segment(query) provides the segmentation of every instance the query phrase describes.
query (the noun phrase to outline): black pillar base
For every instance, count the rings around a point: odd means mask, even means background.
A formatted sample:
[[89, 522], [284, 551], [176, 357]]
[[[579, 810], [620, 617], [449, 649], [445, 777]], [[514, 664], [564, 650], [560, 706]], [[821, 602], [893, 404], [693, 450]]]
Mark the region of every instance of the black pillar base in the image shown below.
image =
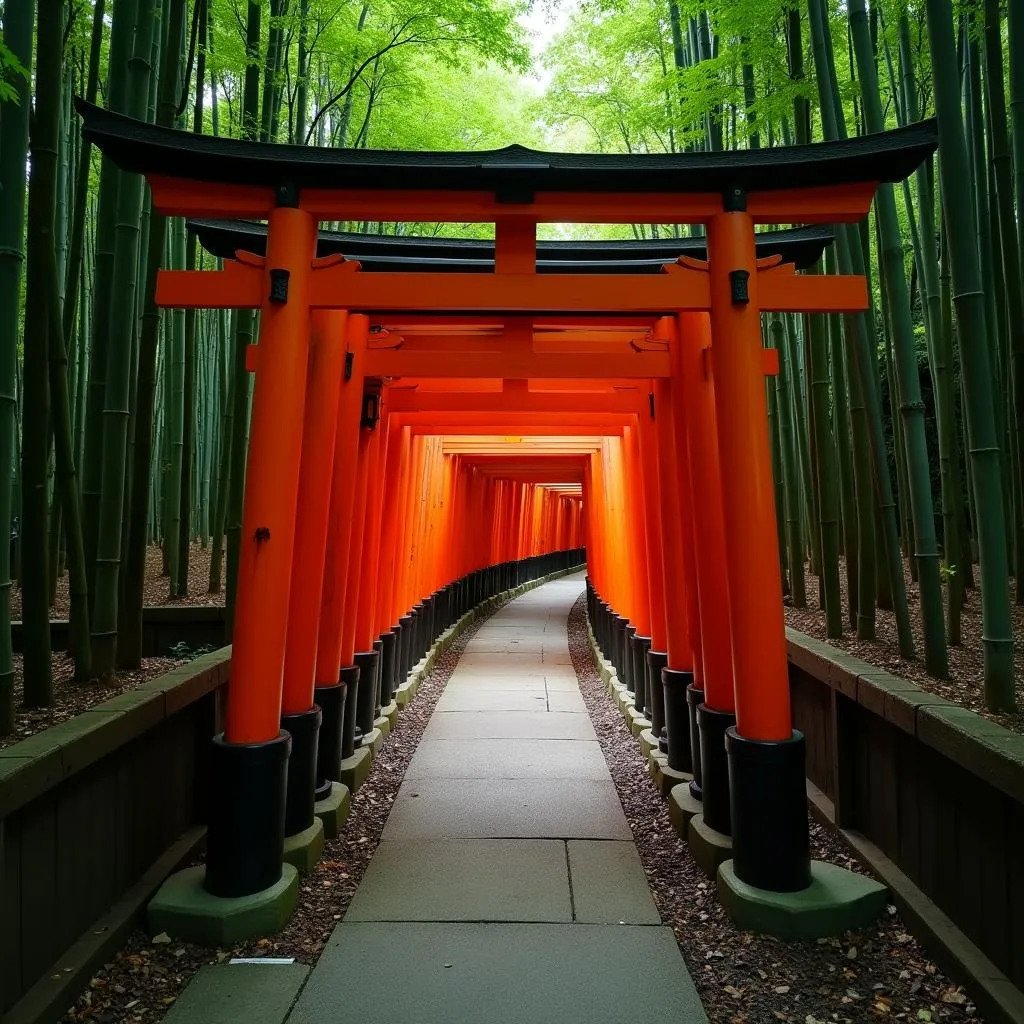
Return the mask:
[[286, 794], [285, 835], [291, 836], [303, 831], [313, 824], [317, 771], [318, 737], [322, 719], [321, 709], [315, 705], [309, 710], [298, 714], [282, 715], [281, 728], [292, 736], [292, 747], [288, 764]]
[[210, 762], [206, 873], [203, 887], [213, 896], [231, 898], [251, 895], [273, 886], [281, 878], [285, 830], [286, 783], [292, 738], [284, 731], [272, 740], [257, 744], [230, 744], [221, 733], [213, 739]]
[[357, 652], [354, 657], [355, 663], [359, 670], [359, 682], [356, 712], [356, 723], [364, 736], [373, 731], [374, 714], [375, 680], [378, 663], [378, 655], [376, 651]]
[[408, 676], [411, 666], [410, 658], [413, 639], [413, 617], [409, 613], [399, 618], [400, 636], [398, 682], [399, 687]]
[[775, 892], [796, 892], [807, 888], [811, 882], [808, 819], [805, 782], [805, 740], [800, 732], [794, 731], [790, 739], [781, 741], [758, 741], [741, 737], [733, 726], [725, 734], [730, 781], [734, 871], [740, 880], [754, 887]]
[[668, 759], [669, 767], [677, 771], [688, 773], [693, 772], [693, 764], [687, 708], [687, 694], [693, 683], [693, 672], [665, 668], [661, 674], [663, 690], [663, 699], [668, 745]]
[[622, 639], [621, 666], [619, 677], [621, 682], [625, 684], [628, 691], [634, 693], [634, 704], [635, 702], [635, 684], [633, 676], [633, 650], [636, 634], [636, 626], [628, 623], [624, 618], [625, 627]]
[[647, 685], [646, 656], [651, 644], [650, 637], [637, 635], [633, 638], [632, 651], [632, 674], [634, 685], [635, 699], [634, 703], [637, 710], [646, 715], [650, 699]]
[[342, 737], [342, 748], [341, 752], [342, 760], [346, 760], [354, 754], [357, 728], [356, 713], [359, 685], [359, 669], [355, 664], [341, 669], [340, 677], [342, 684], [346, 686], [346, 693]]
[[393, 629], [381, 634], [380, 638], [381, 646], [380, 675], [381, 705], [388, 706], [393, 698], [395, 683], [395, 659], [397, 636], [397, 632]]
[[424, 628], [425, 624], [424, 607], [421, 602], [417, 602], [410, 613], [413, 619], [413, 642], [410, 657], [410, 670], [421, 660], [424, 650]]
[[344, 719], [344, 708], [347, 686], [344, 682], [331, 686], [317, 687], [314, 691], [314, 702], [321, 710], [322, 715], [317, 748], [317, 786], [315, 793], [315, 800], [323, 799], [330, 793], [333, 782], [339, 779], [342, 754], [342, 735]]
[[379, 718], [382, 706], [382, 682], [381, 659], [383, 644], [382, 640], [379, 638], [373, 641], [373, 650], [376, 656], [376, 664], [374, 694], [374, 719]]
[[697, 708], [704, 702], [704, 691], [697, 688], [694, 682], [688, 687], [686, 697], [689, 726], [693, 778], [689, 784], [691, 795], [698, 800], [703, 800], [702, 785], [701, 737], [697, 719]]
[[660, 738], [665, 723], [663, 687], [661, 682], [663, 669], [667, 667], [667, 653], [653, 650], [648, 650], [647, 655], [647, 684], [649, 701], [650, 717], [652, 724], [652, 733], [656, 738]]
[[700, 738], [701, 781], [704, 823], [710, 828], [724, 835], [731, 835], [731, 824], [728, 761], [725, 748], [725, 735], [727, 730], [736, 724], [735, 713], [712, 709], [702, 702], [696, 712]]

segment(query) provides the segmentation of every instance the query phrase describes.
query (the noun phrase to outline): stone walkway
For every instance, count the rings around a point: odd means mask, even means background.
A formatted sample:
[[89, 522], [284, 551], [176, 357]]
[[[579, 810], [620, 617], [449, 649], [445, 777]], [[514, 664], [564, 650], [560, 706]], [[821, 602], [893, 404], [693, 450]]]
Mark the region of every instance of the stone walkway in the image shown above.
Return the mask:
[[631, 834], [580, 693], [567, 646], [566, 617], [582, 590], [582, 575], [546, 584], [505, 606], [474, 635], [437, 706], [407, 772], [376, 851], [343, 922], [339, 924], [288, 1015], [288, 1024], [514, 1024], [613, 1024], [646, 1019], [696, 1024], [708, 1021], [669, 927], [661, 926]]

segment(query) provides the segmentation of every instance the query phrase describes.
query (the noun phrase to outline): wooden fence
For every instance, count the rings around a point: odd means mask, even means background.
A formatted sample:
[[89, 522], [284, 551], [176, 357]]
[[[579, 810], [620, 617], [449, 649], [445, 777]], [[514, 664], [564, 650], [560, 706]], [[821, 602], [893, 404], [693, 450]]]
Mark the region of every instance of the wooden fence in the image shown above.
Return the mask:
[[795, 724], [807, 737], [807, 776], [824, 796], [836, 824], [854, 836], [865, 837], [978, 948], [963, 951], [959, 959], [990, 960], [990, 969], [981, 964], [975, 982], [1007, 997], [999, 1001], [1024, 1007], [1024, 865], [1024, 737], [921, 688], [795, 631], [789, 631], [790, 679]]

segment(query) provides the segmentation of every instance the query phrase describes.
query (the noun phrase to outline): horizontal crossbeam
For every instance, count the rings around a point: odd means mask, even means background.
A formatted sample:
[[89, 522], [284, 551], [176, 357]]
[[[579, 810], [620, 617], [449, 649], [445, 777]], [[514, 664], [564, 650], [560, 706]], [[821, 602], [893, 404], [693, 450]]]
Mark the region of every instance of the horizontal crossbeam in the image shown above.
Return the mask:
[[[711, 309], [709, 274], [676, 266], [672, 273], [645, 277], [622, 275], [596, 275], [353, 273], [349, 265], [336, 265], [314, 271], [309, 291], [311, 308], [341, 308], [375, 315], [401, 311], [410, 320], [410, 311], [437, 312], [555, 314], [574, 313], [670, 313], [683, 310], [704, 311]], [[157, 284], [157, 305], [174, 308], [258, 308], [263, 304], [266, 287], [263, 270], [229, 262], [222, 271], [160, 271]], [[868, 308], [867, 285], [862, 277], [782, 274], [776, 269], [759, 272], [758, 295], [761, 310], [775, 312], [853, 312]]]

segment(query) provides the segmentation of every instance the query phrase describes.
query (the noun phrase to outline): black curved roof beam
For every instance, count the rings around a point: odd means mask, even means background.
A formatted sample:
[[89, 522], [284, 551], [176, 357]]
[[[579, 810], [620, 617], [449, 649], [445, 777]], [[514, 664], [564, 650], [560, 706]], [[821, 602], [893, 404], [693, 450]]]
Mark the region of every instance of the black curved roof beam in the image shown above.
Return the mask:
[[[359, 261], [365, 271], [415, 271], [488, 273], [494, 271], [494, 240], [455, 238], [422, 238], [319, 231], [317, 253], [320, 257], [337, 253]], [[543, 273], [657, 273], [666, 262], [674, 262], [681, 254], [700, 259], [706, 258], [706, 240], [701, 237], [653, 240], [537, 241], [537, 271]], [[825, 225], [757, 233], [757, 258], [781, 255], [784, 261], [802, 270], [814, 265], [834, 238], [833, 230]], [[265, 255], [267, 226], [251, 222], [191, 220], [188, 226], [196, 232], [200, 244], [212, 255], [229, 260], [239, 250]]]
[[258, 143], [195, 134], [139, 121], [75, 99], [76, 108], [83, 119], [83, 134], [122, 170], [195, 181], [277, 187], [286, 184], [299, 189], [479, 191], [493, 193], [511, 202], [528, 202], [532, 192], [610, 193], [721, 193], [727, 188], [762, 192], [902, 180], [938, 147], [937, 123], [932, 119], [883, 133], [830, 142], [780, 148], [680, 154], [575, 154], [542, 152], [515, 145], [498, 150], [469, 152], [423, 152], [334, 149]]

